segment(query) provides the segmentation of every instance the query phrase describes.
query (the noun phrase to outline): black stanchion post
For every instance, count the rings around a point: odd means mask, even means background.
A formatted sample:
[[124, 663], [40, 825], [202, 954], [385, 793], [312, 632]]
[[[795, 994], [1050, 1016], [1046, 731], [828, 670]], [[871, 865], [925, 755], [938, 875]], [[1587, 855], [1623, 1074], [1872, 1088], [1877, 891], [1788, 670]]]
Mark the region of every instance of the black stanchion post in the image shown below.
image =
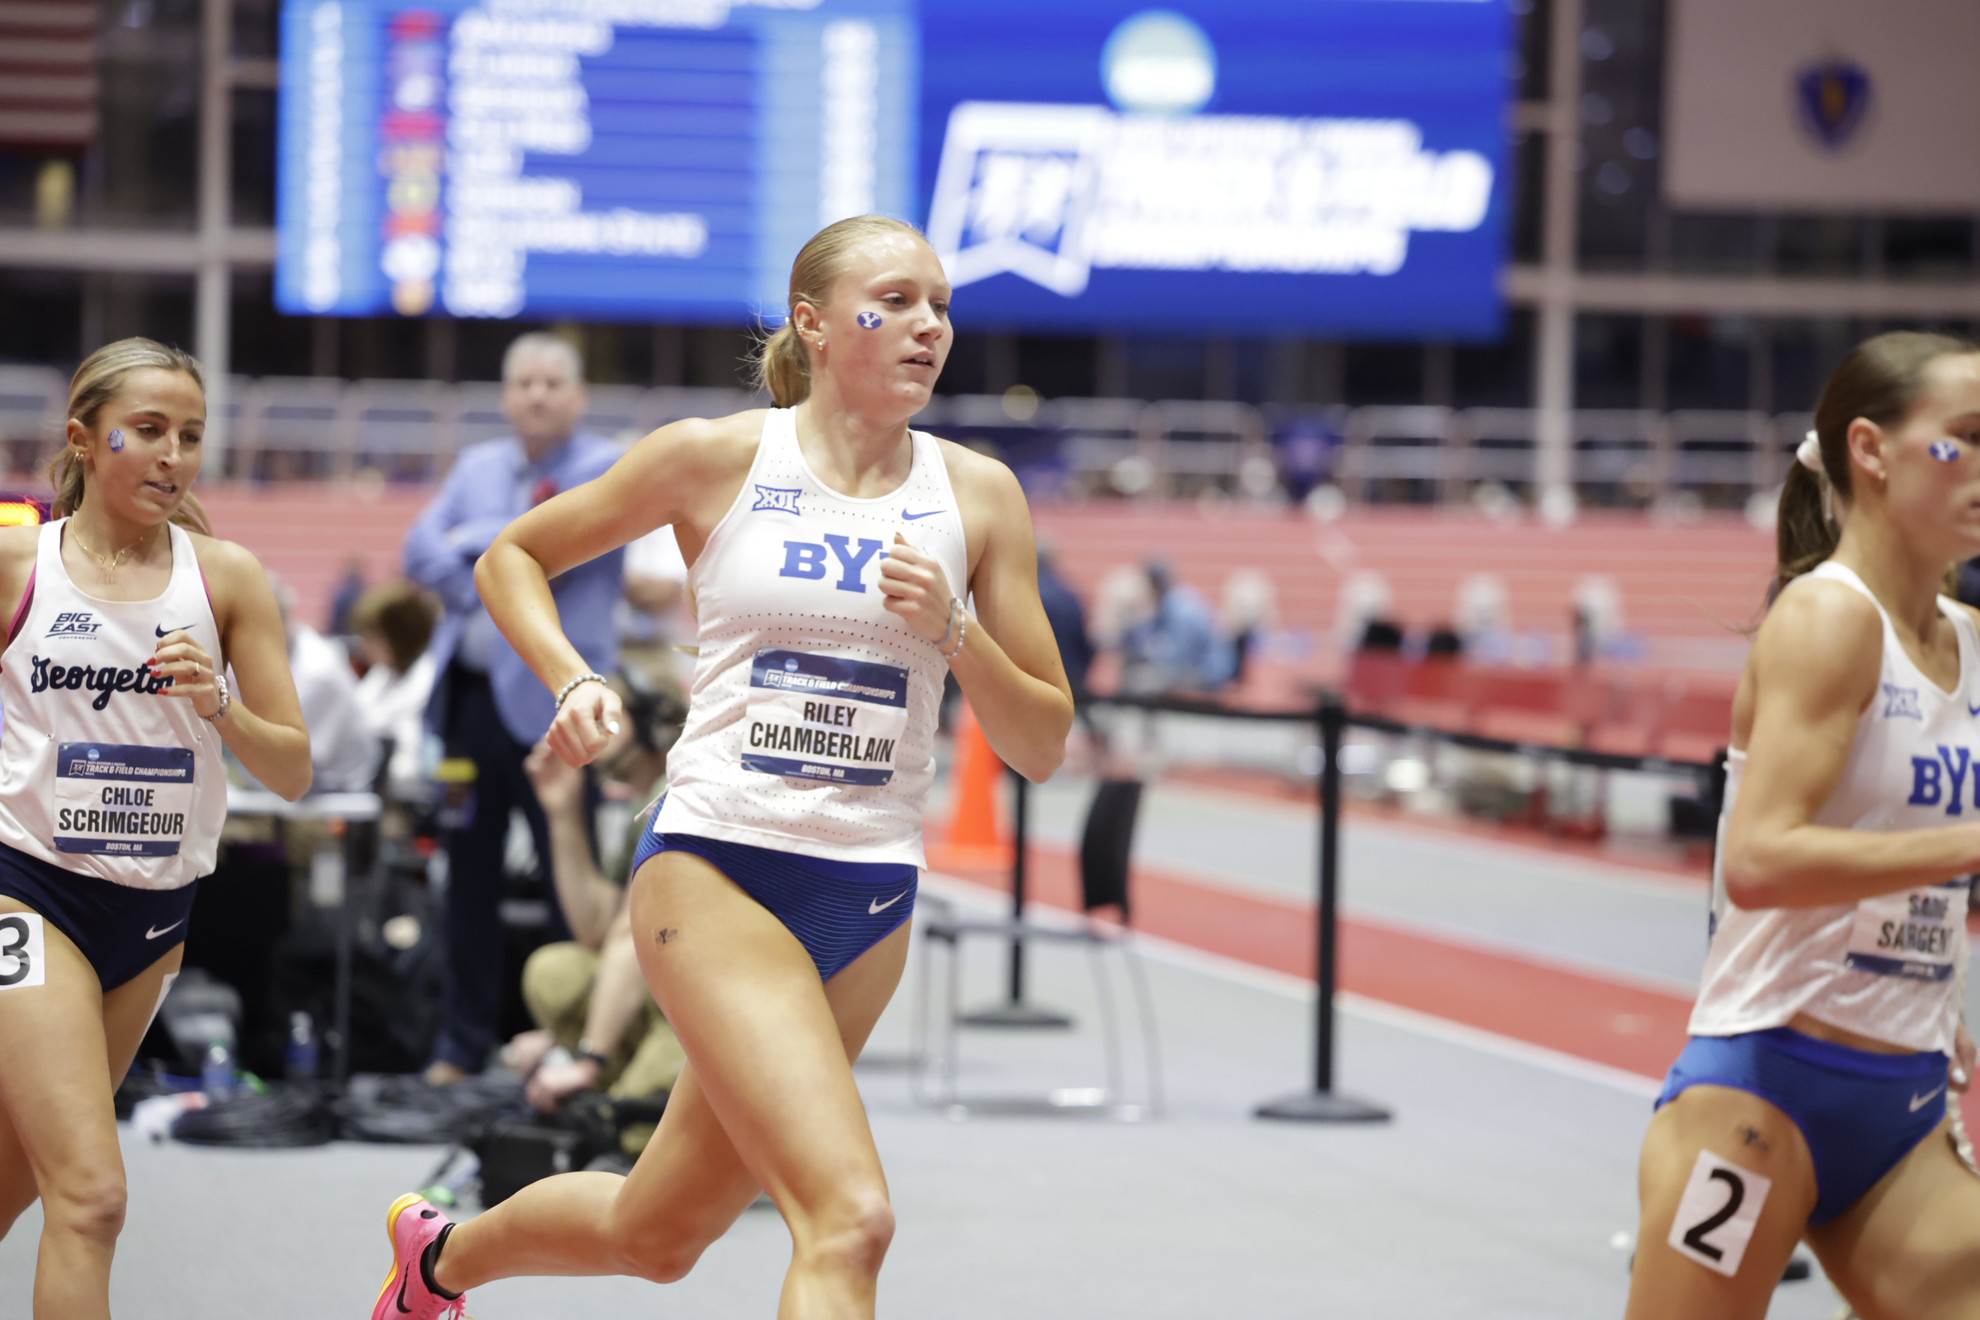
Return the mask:
[[1334, 1005], [1337, 972], [1336, 961], [1339, 802], [1340, 798], [1339, 758], [1347, 719], [1347, 710], [1337, 695], [1324, 696], [1317, 713], [1321, 760], [1318, 778], [1319, 850], [1317, 910], [1317, 976], [1315, 1010], [1314, 1088], [1263, 1103], [1254, 1111], [1259, 1118], [1316, 1122], [1378, 1122], [1390, 1119], [1390, 1111], [1378, 1105], [1338, 1093], [1333, 1089]]
[[1011, 776], [1014, 786], [1014, 828], [1012, 874], [1012, 920], [1009, 954], [1007, 1002], [961, 1015], [961, 1021], [967, 1025], [982, 1027], [1055, 1029], [1071, 1028], [1073, 1021], [1068, 1015], [1024, 1004], [1024, 939], [1023, 924], [1026, 899], [1028, 859], [1028, 780], [1013, 770]]

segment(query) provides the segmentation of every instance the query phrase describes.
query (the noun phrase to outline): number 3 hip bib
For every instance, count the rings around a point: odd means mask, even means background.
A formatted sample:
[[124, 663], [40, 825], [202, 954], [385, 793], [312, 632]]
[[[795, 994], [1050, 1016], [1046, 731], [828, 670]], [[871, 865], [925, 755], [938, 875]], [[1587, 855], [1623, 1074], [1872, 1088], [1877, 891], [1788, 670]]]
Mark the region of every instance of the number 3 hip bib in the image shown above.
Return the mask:
[[1845, 959], [1851, 970], [1931, 981], [1944, 981], [1953, 975], [1957, 942], [1964, 940], [1969, 888], [1964, 880], [1933, 887], [1910, 890], [1862, 900], [1857, 906]]
[[194, 753], [191, 749], [93, 743], [63, 743], [58, 749], [55, 769], [53, 846], [59, 852], [132, 856], [176, 856], [192, 810], [194, 786]]
[[758, 650], [753, 660], [744, 732], [743, 769], [787, 777], [857, 785], [884, 785], [894, 777], [896, 749], [907, 728], [907, 668], [790, 650]]

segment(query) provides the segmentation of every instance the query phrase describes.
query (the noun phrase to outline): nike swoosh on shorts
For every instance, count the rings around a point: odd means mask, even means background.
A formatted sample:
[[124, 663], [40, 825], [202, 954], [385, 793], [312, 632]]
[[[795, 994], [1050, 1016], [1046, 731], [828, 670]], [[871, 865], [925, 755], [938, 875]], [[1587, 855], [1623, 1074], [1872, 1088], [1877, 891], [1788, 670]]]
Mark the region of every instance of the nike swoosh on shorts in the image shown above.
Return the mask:
[[1945, 1090], [1945, 1086], [1943, 1085], [1920, 1097], [1914, 1093], [1910, 1103], [1910, 1111], [1916, 1113], [1926, 1104]]
[[186, 918], [182, 918], [161, 929], [148, 929], [145, 938], [148, 940], [155, 939], [173, 930], [183, 923]]
[[878, 902], [877, 898], [869, 901], [869, 914], [877, 914], [899, 902], [903, 898], [907, 896], [908, 891], [904, 891], [885, 903]]

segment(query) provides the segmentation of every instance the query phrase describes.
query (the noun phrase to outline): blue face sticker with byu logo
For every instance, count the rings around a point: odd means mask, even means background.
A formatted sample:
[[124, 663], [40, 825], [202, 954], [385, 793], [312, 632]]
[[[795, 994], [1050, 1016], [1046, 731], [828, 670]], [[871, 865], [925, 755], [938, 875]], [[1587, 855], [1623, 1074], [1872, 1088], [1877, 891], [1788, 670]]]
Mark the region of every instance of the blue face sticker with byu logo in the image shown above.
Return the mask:
[[858, 324], [863, 328], [872, 329], [879, 328], [883, 323], [882, 317], [876, 313], [868, 311], [859, 313], [856, 318]]
[[1959, 450], [1957, 444], [1951, 441], [1942, 440], [1933, 443], [1928, 450], [1932, 457], [1943, 463], [1953, 463], [1959, 460]]
[[120, 429], [113, 429], [108, 435], [108, 444], [112, 452], [121, 452], [125, 447], [125, 435]]

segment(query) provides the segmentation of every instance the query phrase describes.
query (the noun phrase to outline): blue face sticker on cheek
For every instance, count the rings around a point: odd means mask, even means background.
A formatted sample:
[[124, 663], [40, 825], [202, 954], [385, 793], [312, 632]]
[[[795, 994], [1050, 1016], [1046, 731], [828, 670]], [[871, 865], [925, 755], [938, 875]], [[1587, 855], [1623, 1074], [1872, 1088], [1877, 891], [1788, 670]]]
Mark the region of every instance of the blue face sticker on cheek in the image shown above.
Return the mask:
[[1959, 448], [1957, 444], [1951, 441], [1936, 441], [1930, 446], [1929, 451], [1932, 457], [1943, 463], [1953, 463], [1959, 460]]
[[882, 317], [876, 313], [868, 311], [859, 313], [856, 318], [858, 324], [862, 327], [868, 329], [877, 329], [884, 323]]
[[112, 452], [121, 452], [125, 447], [125, 436], [121, 430], [113, 429], [108, 435], [108, 445]]

